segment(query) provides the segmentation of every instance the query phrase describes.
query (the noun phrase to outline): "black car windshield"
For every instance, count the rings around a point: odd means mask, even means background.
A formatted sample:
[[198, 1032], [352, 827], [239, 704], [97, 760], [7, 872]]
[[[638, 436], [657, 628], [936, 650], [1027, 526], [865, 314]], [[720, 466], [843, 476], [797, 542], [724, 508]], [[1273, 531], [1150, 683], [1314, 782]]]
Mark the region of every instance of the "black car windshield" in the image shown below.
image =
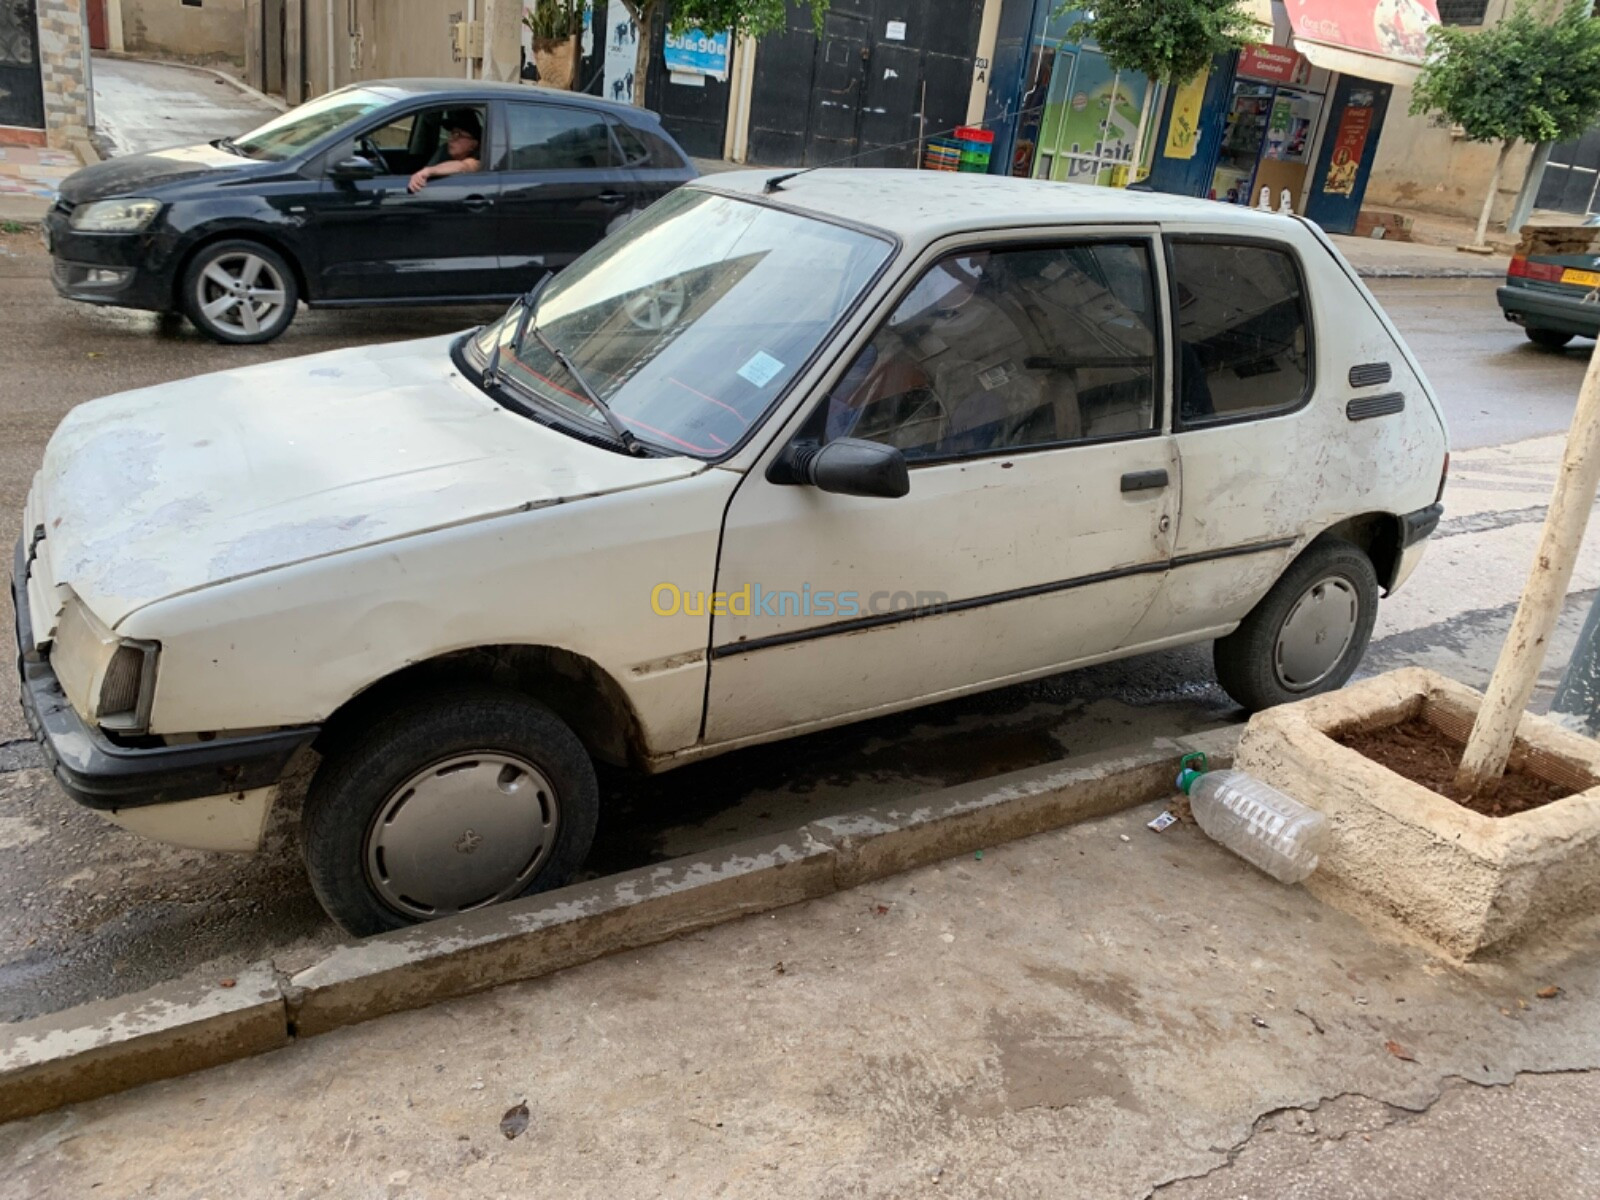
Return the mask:
[[309, 147], [327, 135], [392, 102], [392, 98], [363, 88], [346, 88], [325, 95], [288, 111], [250, 132], [233, 138], [228, 145], [251, 158], [273, 161], [286, 159]]
[[[634, 436], [672, 452], [705, 458], [721, 457], [753, 428], [889, 257], [893, 245], [884, 238], [755, 203], [685, 188], [670, 195], [568, 267], [540, 295], [534, 317], [541, 333], [566, 356]], [[605, 429], [603, 419], [565, 368], [529, 331], [515, 347], [516, 305], [504, 319], [483, 329], [474, 344], [481, 362], [500, 340], [499, 372], [530, 393]]]

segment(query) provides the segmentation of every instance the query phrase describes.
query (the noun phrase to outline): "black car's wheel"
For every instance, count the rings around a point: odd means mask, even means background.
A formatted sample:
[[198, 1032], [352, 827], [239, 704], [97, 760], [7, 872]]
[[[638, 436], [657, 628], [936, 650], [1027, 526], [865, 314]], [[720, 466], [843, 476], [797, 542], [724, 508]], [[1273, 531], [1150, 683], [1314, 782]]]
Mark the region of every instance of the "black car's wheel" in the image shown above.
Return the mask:
[[564, 884], [584, 861], [593, 839], [598, 815], [598, 786], [591, 760], [572, 730], [544, 706], [515, 692], [473, 688], [436, 696], [428, 701], [386, 713], [344, 745], [329, 750], [309, 789], [301, 819], [302, 851], [315, 894], [333, 919], [351, 934], [364, 936], [466, 911]]
[[294, 273], [282, 256], [264, 244], [244, 239], [229, 239], [202, 248], [188, 265], [180, 287], [183, 311], [200, 330], [220, 342], [242, 344], [266, 342], [280, 335], [293, 319], [298, 301], [298, 289]]
[[1234, 632], [1214, 642], [1214, 664], [1218, 680], [1228, 695], [1248, 710], [1255, 711], [1336, 689], [1350, 678], [1366, 649], [1376, 617], [1379, 589], [1374, 567], [1364, 551], [1344, 540], [1328, 537], [1315, 540], [1285, 572]]
[[1572, 341], [1574, 334], [1548, 329], [1530, 327], [1525, 330], [1527, 336], [1535, 345], [1549, 349], [1561, 349]]

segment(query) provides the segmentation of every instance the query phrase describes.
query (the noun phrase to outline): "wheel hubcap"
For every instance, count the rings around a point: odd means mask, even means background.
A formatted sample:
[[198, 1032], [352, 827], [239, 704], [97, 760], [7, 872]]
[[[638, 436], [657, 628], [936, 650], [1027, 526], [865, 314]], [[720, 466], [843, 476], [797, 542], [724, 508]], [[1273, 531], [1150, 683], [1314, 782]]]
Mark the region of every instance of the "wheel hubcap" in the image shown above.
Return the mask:
[[285, 280], [271, 264], [257, 254], [242, 251], [223, 255], [211, 261], [201, 273], [196, 284], [196, 296], [200, 309], [207, 319], [222, 330], [239, 335], [254, 335], [273, 325], [283, 313], [286, 303]]
[[560, 824], [557, 794], [545, 775], [525, 759], [500, 753], [479, 752], [456, 755], [417, 772], [391, 793], [379, 809], [367, 836], [365, 864], [370, 885], [387, 906], [407, 915], [430, 919], [491, 904], [522, 892], [552, 850]]
[[636, 293], [625, 302], [625, 309], [631, 321], [642, 330], [652, 332], [665, 330], [675, 324], [681, 314], [685, 301], [683, 286], [675, 284], [658, 284]]
[[1329, 577], [1314, 583], [1296, 602], [1280, 630], [1275, 650], [1275, 669], [1279, 682], [1287, 689], [1298, 691], [1312, 688], [1329, 676], [1342, 661], [1355, 635], [1360, 613], [1360, 597], [1350, 582], [1341, 577]]

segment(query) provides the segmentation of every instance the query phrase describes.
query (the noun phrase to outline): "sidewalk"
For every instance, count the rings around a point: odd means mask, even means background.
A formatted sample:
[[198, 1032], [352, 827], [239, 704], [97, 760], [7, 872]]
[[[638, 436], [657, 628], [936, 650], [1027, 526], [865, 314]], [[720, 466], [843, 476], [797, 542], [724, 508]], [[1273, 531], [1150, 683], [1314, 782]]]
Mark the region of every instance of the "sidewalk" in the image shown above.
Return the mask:
[[81, 166], [76, 155], [68, 151], [0, 144], [0, 222], [37, 223], [53, 202], [59, 182]]
[[1596, 1195], [1600, 1166], [1589, 1152], [1600, 1089], [1588, 1072], [1600, 1065], [1600, 931], [1567, 940], [1549, 955], [1463, 968], [1376, 936], [1347, 917], [1242, 865], [1187, 824], [1153, 834], [1154, 804], [522, 984], [309, 1039], [276, 1053], [0, 1128], [1, 1196], [324, 1197], [658, 1196], [821, 1197], [1141, 1197], [1174, 1179], [1173, 1197]]

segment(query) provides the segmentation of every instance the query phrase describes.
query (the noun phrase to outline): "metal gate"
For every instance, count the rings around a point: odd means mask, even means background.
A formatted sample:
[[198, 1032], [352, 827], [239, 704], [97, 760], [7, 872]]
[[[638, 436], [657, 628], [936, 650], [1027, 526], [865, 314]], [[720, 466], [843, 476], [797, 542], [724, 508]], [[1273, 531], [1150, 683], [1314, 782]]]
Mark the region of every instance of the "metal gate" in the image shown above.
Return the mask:
[[40, 129], [45, 126], [41, 72], [39, 60], [35, 0], [0, 0], [0, 124]]
[[848, 158], [854, 166], [914, 166], [920, 140], [964, 121], [972, 80], [973, 64], [982, 5], [961, 0], [836, 0], [826, 14], [821, 37], [815, 34], [809, 9], [791, 7], [786, 29], [761, 40], [751, 103], [748, 158], [752, 163], [811, 166]]
[[1600, 126], [1588, 131], [1575, 141], [1560, 143], [1553, 147], [1535, 202], [1537, 208], [1561, 211], [1581, 215], [1600, 212], [1600, 200], [1597, 196], [1597, 185], [1600, 181]]

